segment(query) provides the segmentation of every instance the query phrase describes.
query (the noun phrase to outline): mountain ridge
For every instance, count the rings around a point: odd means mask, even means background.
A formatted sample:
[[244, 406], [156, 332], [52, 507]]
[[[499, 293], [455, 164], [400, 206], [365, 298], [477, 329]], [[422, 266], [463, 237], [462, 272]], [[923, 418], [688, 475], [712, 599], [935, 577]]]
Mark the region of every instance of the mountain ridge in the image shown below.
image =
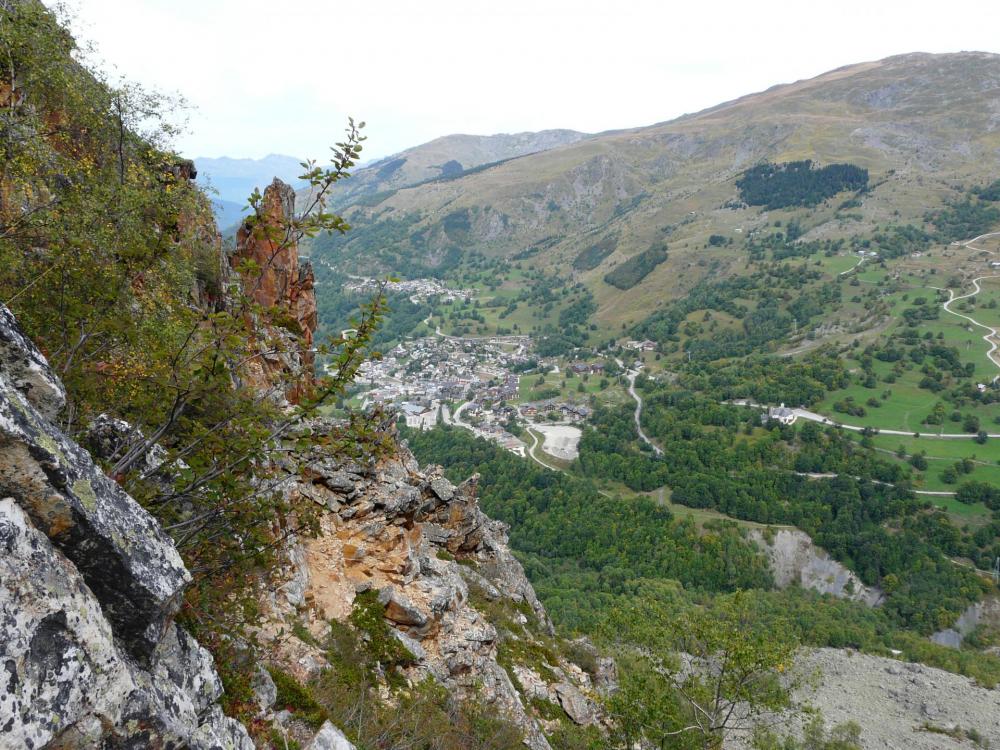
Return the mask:
[[[659, 240], [662, 228], [671, 227], [671, 246], [704, 242], [710, 234], [752, 230], [761, 223], [761, 210], [718, 208], [737, 197], [732, 182], [741, 171], [761, 161], [790, 161], [807, 158], [819, 163], [850, 162], [871, 170], [876, 194], [858, 210], [862, 226], [872, 227], [887, 218], [884, 195], [891, 194], [903, 218], [918, 221], [927, 207], [955, 197], [954, 183], [984, 181], [1000, 141], [1000, 56], [987, 53], [915, 53], [845, 66], [809, 79], [781, 85], [663, 123], [597, 135], [446, 181], [407, 187], [343, 208], [359, 231], [347, 241], [333, 241], [328, 261], [350, 263], [357, 252], [369, 261], [389, 252], [431, 267], [452, 243], [443, 228], [445, 216], [467, 211], [470, 230], [460, 249], [507, 258], [556, 236], [535, 263], [552, 270], [569, 264], [591, 238], [617, 234], [616, 249], [596, 269], [578, 275], [598, 297], [599, 315], [608, 326], [631, 319], [649, 305], [654, 289], [677, 289], [677, 257], [657, 269], [641, 285], [645, 293], [625, 301], [601, 280], [609, 269]], [[376, 249], [367, 246], [366, 235], [390, 221], [407, 224], [407, 233]], [[384, 265], [388, 273], [408, 273], [407, 267]], [[992, 91], [992, 104], [982, 105]]]

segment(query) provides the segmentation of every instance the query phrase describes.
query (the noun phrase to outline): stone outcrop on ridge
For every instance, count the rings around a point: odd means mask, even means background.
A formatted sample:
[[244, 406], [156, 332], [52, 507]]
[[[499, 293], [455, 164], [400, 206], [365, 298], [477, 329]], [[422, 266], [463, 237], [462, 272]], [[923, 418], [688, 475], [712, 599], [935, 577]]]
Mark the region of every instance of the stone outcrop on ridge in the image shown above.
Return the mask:
[[[486, 516], [478, 506], [476, 476], [455, 487], [436, 466], [421, 469], [406, 446], [399, 446], [392, 456], [372, 466], [336, 460], [319, 449], [287, 458], [284, 490], [289, 497], [307, 498], [323, 507], [318, 537], [291, 541], [282, 586], [276, 587], [265, 607], [270, 624], [261, 637], [272, 640], [279, 665], [304, 682], [328, 666], [322, 650], [288, 632], [287, 622], [302, 622], [317, 640], [322, 638], [331, 620], [346, 621], [358, 593], [376, 590], [386, 623], [416, 660], [405, 671], [413, 683], [431, 677], [457, 695], [475, 699], [522, 728], [527, 746], [536, 750], [549, 747], [543, 730], [551, 724], [532, 706], [543, 700], [578, 724], [597, 724], [601, 717], [595, 699], [600, 691], [613, 686], [613, 662], [598, 659], [606, 679], [599, 685], [592, 676], [550, 647], [555, 641], [550, 620], [507, 542], [507, 526]], [[525, 662], [514, 645], [528, 644], [537, 661]]]
[[266, 352], [261, 363], [252, 364], [259, 372], [254, 373], [254, 379], [264, 384], [276, 372], [293, 372], [300, 375], [302, 383], [288, 395], [295, 402], [300, 389], [311, 384], [315, 362], [314, 336], [318, 323], [313, 270], [310, 262], [300, 262], [297, 243], [289, 224], [295, 213], [295, 192], [289, 185], [276, 178], [263, 192], [259, 213], [245, 219], [237, 232], [235, 250], [229, 259], [231, 267], [238, 271], [247, 263], [252, 264], [253, 272], [243, 274], [242, 285], [245, 293], [263, 309], [283, 311], [295, 330], [272, 326], [261, 331], [268, 338], [280, 341], [280, 347], [265, 346]]

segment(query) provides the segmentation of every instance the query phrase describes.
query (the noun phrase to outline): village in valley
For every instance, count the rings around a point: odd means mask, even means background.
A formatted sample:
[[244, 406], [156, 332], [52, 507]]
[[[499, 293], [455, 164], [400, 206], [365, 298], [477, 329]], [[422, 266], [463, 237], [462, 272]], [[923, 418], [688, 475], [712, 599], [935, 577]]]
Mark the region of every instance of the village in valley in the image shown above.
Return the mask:
[[383, 282], [372, 278], [354, 277], [344, 287], [346, 291], [357, 293], [364, 295], [373, 293], [384, 284], [385, 292], [391, 294], [401, 294], [406, 296], [410, 301], [415, 303], [428, 300], [433, 298], [439, 301], [446, 302], [457, 300], [471, 300], [475, 294], [474, 290], [450, 288], [436, 279], [392, 280]]
[[[362, 409], [376, 402], [397, 408], [408, 427], [427, 430], [440, 423], [458, 426], [499, 444], [518, 455], [527, 456], [536, 445], [552, 459], [569, 462], [576, 458], [582, 423], [591, 415], [592, 409], [583, 393], [565, 397], [556, 394], [533, 400], [528, 397], [529, 386], [522, 391], [521, 381], [539, 377], [538, 373], [561, 372], [556, 362], [533, 358], [531, 337], [523, 335], [494, 336], [478, 338], [432, 335], [420, 338], [409, 338], [385, 353], [381, 359], [366, 362], [356, 377]], [[604, 375], [605, 362], [575, 363], [569, 366], [575, 376]]]
[[[560, 358], [539, 358], [534, 352], [534, 341], [530, 335], [447, 336], [438, 329], [423, 336], [409, 336], [382, 354], [382, 358], [366, 361], [357, 374], [354, 399], [362, 409], [378, 403], [395, 408], [409, 428], [428, 430], [439, 424], [454, 425], [497, 443], [515, 454], [564, 466], [576, 458], [583, 424], [592, 415], [594, 390], [607, 388], [614, 376], [622, 372], [621, 362], [592, 353], [590, 359], [567, 361]], [[394, 291], [423, 299], [452, 299], [467, 294], [466, 290], [449, 289], [436, 280], [420, 279], [395, 283]], [[625, 346], [633, 357], [654, 349], [653, 341], [628, 341]], [[354, 280], [349, 285], [352, 291], [365, 291], [368, 280]]]

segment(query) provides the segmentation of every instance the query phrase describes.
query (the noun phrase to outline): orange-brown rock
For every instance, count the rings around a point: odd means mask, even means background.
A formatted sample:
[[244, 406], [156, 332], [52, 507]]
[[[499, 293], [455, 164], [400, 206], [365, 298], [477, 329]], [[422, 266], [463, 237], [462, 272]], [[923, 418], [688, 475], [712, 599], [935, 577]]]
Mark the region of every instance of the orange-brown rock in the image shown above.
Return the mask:
[[[313, 382], [314, 355], [313, 339], [317, 324], [317, 313], [312, 266], [308, 262], [300, 264], [297, 242], [288, 226], [294, 216], [295, 192], [289, 185], [276, 178], [265, 190], [258, 214], [244, 221], [237, 233], [235, 251], [229, 259], [233, 269], [242, 270], [244, 293], [270, 314], [271, 318], [292, 332], [295, 336], [293, 360], [283, 359], [280, 364], [270, 363], [265, 370], [298, 369], [293, 374], [298, 382], [288, 395], [294, 402]], [[247, 271], [246, 262], [253, 262], [253, 271]]]
[[[554, 654], [537, 673], [535, 662], [500, 665], [502, 642], [549, 643], [555, 632], [522, 567], [508, 548], [506, 526], [487, 517], [478, 506], [476, 478], [455, 486], [438, 467], [421, 468], [407, 448], [397, 444], [393, 453], [372, 464], [359, 463], [317, 450], [291, 455], [282, 492], [289, 500], [308, 499], [322, 507], [314, 534], [289, 541], [283, 568], [262, 602], [263, 625], [256, 635], [267, 647], [268, 659], [305, 682], [332, 666], [318, 643], [329, 634], [331, 620], [350, 625], [358, 594], [374, 593], [388, 631], [415, 658], [403, 668], [403, 675], [415, 684], [430, 678], [459, 698], [472, 698], [521, 727], [529, 750], [552, 750], [542, 730], [546, 720], [537, 717], [532, 707], [543, 701], [581, 725], [600, 720], [594, 695], [597, 685], [580, 667]], [[315, 421], [312, 428], [322, 430], [323, 420]]]

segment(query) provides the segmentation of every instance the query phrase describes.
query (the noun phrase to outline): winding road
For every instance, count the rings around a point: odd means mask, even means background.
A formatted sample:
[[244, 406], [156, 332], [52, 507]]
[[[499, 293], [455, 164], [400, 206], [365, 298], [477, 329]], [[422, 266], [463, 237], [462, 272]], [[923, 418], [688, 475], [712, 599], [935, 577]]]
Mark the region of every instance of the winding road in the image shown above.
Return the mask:
[[[636, 402], [636, 408], [634, 414], [634, 419], [638, 434], [641, 440], [651, 447], [658, 456], [662, 456], [663, 452], [660, 447], [654, 444], [644, 432], [641, 426], [641, 415], [643, 403], [641, 398], [636, 391], [634, 386], [636, 377], [640, 373], [638, 368], [634, 370], [627, 370], [626, 374], [629, 384], [628, 391], [631, 396]], [[620, 359], [615, 361], [622, 367]]]
[[[975, 290], [966, 294], [956, 296], [952, 289], [942, 289], [938, 287], [931, 288], [949, 292], [949, 300], [942, 305], [943, 309], [949, 313], [963, 319], [988, 332], [981, 338], [991, 346], [986, 354], [988, 360], [1000, 370], [1000, 362], [997, 358], [996, 352], [998, 347], [996, 339], [997, 335], [997, 329], [982, 323], [967, 315], [953, 311], [950, 306], [955, 302], [978, 295], [981, 291], [980, 282], [986, 279], [1000, 278], [1000, 274], [979, 276], [971, 281]], [[1000, 378], [999, 374], [993, 377], [993, 382]]]
[[[958, 296], [951, 288], [929, 287], [941, 291], [948, 291], [949, 299], [941, 305], [945, 312], [960, 318], [987, 332], [981, 337], [990, 347], [986, 354], [987, 360], [1000, 370], [1000, 356], [998, 352], [1000, 336], [997, 329], [980, 322], [970, 316], [952, 310], [951, 306], [956, 302], [976, 296], [981, 292], [980, 282], [989, 279], [1000, 278], [1000, 274], [979, 276], [972, 280], [973, 291]], [[804, 409], [792, 408], [795, 415], [799, 418], [862, 433], [867, 427], [842, 423]], [[951, 245], [996, 255], [995, 251], [973, 245], [977, 242], [990, 237], [1000, 237], [1000, 232], [990, 232], [965, 241], [956, 241]], [[975, 439], [977, 435], [965, 433], [929, 433], [920, 433], [922, 437], [948, 439]], [[881, 434], [913, 436], [916, 432], [888, 429], [874, 428]], [[730, 403], [764, 409], [768, 407], [748, 400], [737, 400]], [[988, 438], [1000, 438], [1000, 433], [987, 433]], [[993, 383], [1000, 379], [1000, 373], [993, 377]], [[853, 271], [860, 263], [848, 270]], [[798, 353], [798, 350], [793, 350], [790, 354]]]
[[956, 241], [951, 244], [955, 246], [962, 246], [972, 250], [989, 253], [995, 255], [996, 252], [985, 248], [973, 247], [973, 243], [987, 238], [1000, 236], [1000, 232], [989, 232], [966, 241]]

